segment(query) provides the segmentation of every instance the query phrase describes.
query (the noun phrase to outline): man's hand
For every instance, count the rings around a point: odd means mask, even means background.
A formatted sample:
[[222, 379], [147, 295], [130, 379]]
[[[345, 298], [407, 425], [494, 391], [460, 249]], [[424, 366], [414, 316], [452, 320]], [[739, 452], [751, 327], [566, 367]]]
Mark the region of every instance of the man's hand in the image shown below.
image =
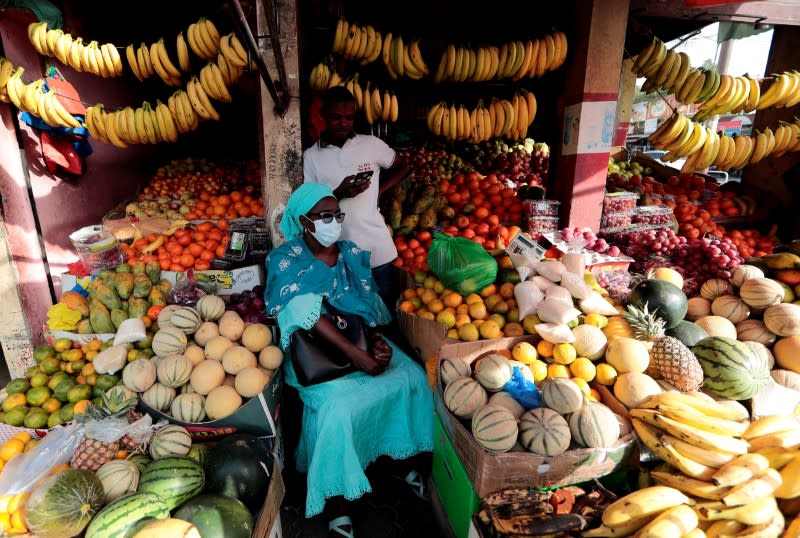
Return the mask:
[[364, 192], [370, 185], [371, 180], [359, 181], [356, 179], [356, 175], [352, 175], [344, 178], [341, 184], [335, 189], [333, 193], [336, 198], [341, 200], [343, 198], [352, 198]]

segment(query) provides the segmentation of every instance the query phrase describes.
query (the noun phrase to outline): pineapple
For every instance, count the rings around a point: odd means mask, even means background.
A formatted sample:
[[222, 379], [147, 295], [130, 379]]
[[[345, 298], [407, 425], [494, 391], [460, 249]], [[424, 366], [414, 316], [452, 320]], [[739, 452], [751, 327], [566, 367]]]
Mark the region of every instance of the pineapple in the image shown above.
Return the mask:
[[[114, 459], [125, 438], [111, 442], [91, 438], [87, 435], [83, 436], [70, 461], [70, 467], [86, 470], [93, 472], [106, 463]], [[130, 415], [137, 402], [137, 398], [125, 398], [122, 393], [117, 392], [110, 395], [104, 394], [102, 398], [102, 402], [100, 406], [93, 404], [89, 406], [87, 413], [75, 415], [75, 420], [79, 423], [87, 423], [95, 421], [103, 421], [110, 418], [127, 418], [130, 423]]]
[[641, 309], [627, 305], [628, 312], [623, 313], [624, 318], [629, 322], [637, 339], [652, 342], [650, 353], [652, 364], [665, 380], [682, 392], [697, 391], [702, 387], [704, 375], [701, 365], [691, 350], [679, 340], [673, 337], [665, 336], [665, 322], [649, 311], [646, 305]]

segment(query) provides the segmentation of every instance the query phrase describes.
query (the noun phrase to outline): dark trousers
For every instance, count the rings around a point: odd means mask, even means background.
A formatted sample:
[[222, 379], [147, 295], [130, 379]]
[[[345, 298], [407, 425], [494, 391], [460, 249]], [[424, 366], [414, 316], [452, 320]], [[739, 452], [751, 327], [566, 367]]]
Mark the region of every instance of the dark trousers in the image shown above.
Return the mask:
[[396, 302], [399, 295], [397, 277], [392, 263], [388, 263], [372, 268], [372, 275], [378, 287], [378, 292], [394, 320], [395, 317]]

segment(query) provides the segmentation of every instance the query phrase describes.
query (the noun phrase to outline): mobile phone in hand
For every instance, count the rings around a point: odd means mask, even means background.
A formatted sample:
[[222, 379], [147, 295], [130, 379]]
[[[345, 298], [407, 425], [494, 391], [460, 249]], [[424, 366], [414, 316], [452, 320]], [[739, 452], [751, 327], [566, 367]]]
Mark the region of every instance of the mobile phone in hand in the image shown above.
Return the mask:
[[354, 182], [361, 183], [368, 181], [369, 181], [372, 176], [374, 172], [370, 170], [371, 171], [358, 172], [360, 173], [356, 174]]

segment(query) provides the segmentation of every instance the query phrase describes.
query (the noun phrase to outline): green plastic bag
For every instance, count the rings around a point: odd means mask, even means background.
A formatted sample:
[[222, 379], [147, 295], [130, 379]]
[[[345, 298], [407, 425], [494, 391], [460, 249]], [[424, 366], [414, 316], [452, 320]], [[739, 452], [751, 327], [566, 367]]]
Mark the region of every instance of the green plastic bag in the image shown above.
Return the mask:
[[495, 281], [498, 269], [497, 263], [492, 255], [487, 252], [481, 245], [463, 237], [452, 237], [443, 233], [434, 232], [434, 238], [427, 256], [428, 264], [433, 272], [442, 283], [448, 288], [456, 291], [462, 295], [478, 292]]

